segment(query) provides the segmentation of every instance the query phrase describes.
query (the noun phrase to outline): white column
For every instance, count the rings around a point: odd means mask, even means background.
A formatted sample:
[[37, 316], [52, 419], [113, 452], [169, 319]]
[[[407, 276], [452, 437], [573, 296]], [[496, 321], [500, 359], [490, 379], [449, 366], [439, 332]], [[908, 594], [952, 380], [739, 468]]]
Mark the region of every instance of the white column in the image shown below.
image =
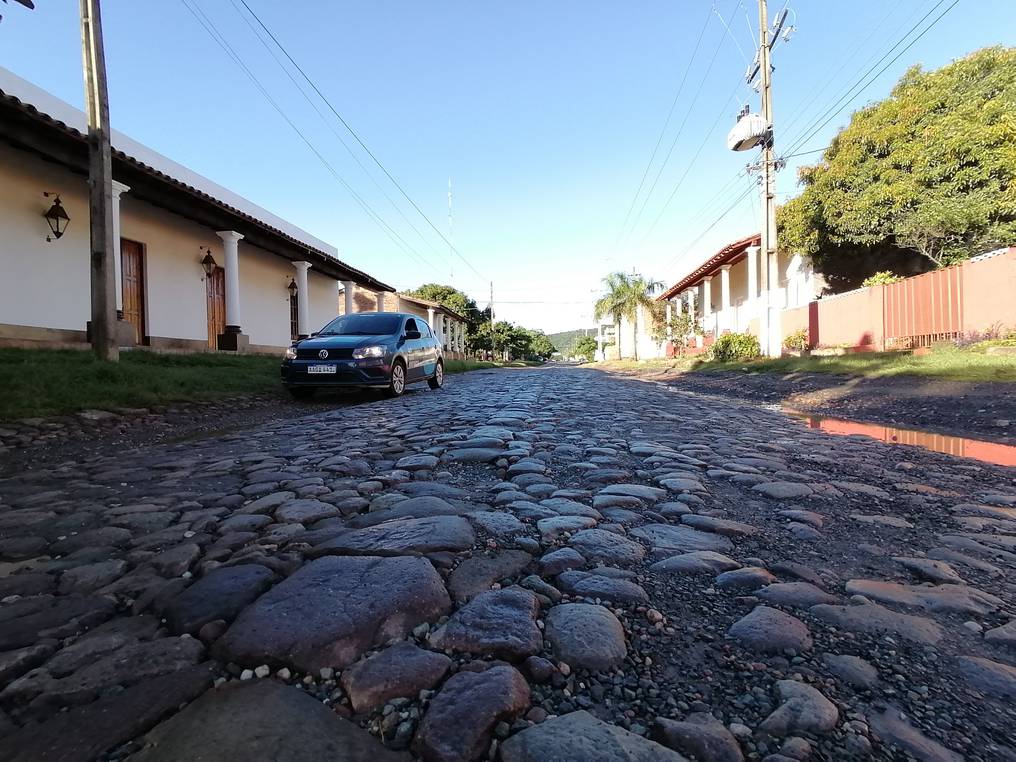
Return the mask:
[[344, 292], [344, 315], [349, 315], [353, 313], [355, 309], [355, 304], [354, 300], [355, 292], [355, 282], [350, 280], [342, 281]]
[[300, 337], [304, 337], [309, 336], [310, 332], [309, 327], [309, 292], [307, 271], [312, 266], [311, 263], [304, 261], [292, 262], [296, 271], [298, 322], [298, 333]]
[[245, 237], [242, 234], [229, 230], [215, 232], [223, 240], [225, 292], [226, 326], [226, 333], [240, 333], [241, 317], [240, 292], [239, 283], [238, 242]]
[[731, 265], [723, 265], [721, 268], [720, 278], [721, 294], [721, 311], [728, 310], [731, 306], [730, 281], [730, 275]]
[[430, 327], [432, 331], [436, 332], [435, 313], [435, 309], [432, 307], [428, 307], [427, 310], [428, 317], [427, 322]]
[[435, 312], [434, 318], [436, 323], [432, 327], [436, 337], [443, 348], [445, 346], [444, 335], [444, 317], [443, 313]]
[[121, 252], [121, 227], [120, 200], [121, 194], [129, 191], [131, 187], [113, 179], [112, 184], [112, 224], [114, 253], [115, 307], [119, 315], [122, 316], [123, 304], [122, 259]]
[[673, 333], [671, 324], [672, 318], [672, 302], [668, 299], [665, 306], [666, 332], [666, 337], [668, 341], [673, 340]]
[[712, 276], [708, 276], [703, 279], [703, 317], [709, 317], [712, 313], [712, 285], [711, 287]]
[[402, 308], [401, 297], [398, 293], [394, 294], [395, 307], [394, 312], [402, 312]]
[[718, 326], [721, 330], [730, 326], [734, 323], [731, 317], [730, 311], [731, 307], [730, 288], [730, 276], [731, 264], [721, 266], [720, 279], [720, 300], [721, 298], [720, 311], [721, 321], [723, 324]]
[[695, 301], [697, 288], [690, 288], [685, 291], [685, 295], [687, 300], [687, 307], [689, 315], [694, 319], [696, 315], [696, 308]]
[[757, 299], [759, 295], [758, 276], [758, 264], [760, 249], [757, 245], [746, 248], [747, 266], [747, 286], [748, 290], [747, 299], [747, 304], [753, 304]]
[[375, 291], [376, 309], [377, 312], [384, 312], [385, 310], [384, 302], [385, 296], [385, 291]]

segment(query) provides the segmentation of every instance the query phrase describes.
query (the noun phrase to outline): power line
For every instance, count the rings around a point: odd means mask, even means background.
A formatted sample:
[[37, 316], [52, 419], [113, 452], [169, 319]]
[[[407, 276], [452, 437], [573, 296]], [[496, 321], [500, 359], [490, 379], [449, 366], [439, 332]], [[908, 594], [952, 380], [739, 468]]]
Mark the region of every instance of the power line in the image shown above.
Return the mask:
[[[419, 230], [377, 181], [360, 159], [315, 103], [292, 75], [247, 16], [243, 14], [238, 5], [236, 0], [229, 0], [234, 8], [245, 23], [261, 44], [269, 53], [293, 85], [317, 114], [350, 156], [403, 220], [417, 235], [426, 246], [431, 246]], [[427, 260], [428, 266], [437, 271], [436, 267]]]
[[711, 12], [707, 12], [706, 16], [678, 88], [673, 99], [662, 129], [645, 168], [639, 184], [626, 213], [623, 223], [614, 244], [615, 249], [618, 245], [626, 230], [631, 214], [644, 186], [646, 179], [655, 159], [685, 85], [692, 66], [699, 50], [703, 37], [711, 17]]
[[929, 31], [950, 11], [958, 4], [960, 0], [954, 0], [927, 26], [866, 82], [863, 82], [873, 69], [877, 66], [946, 1], [940, 0], [934, 7], [925, 14], [890, 50], [862, 75], [860, 79], [837, 101], [817, 119], [825, 118], [822, 122], [813, 128], [805, 128], [806, 135], [800, 137], [794, 142], [789, 150], [795, 149], [809, 140], [830, 121], [846, 108], [850, 98], [858, 94], [868, 87]]
[[735, 208], [752, 194], [755, 190], [754, 186], [750, 186], [741, 192], [729, 206], [719, 215], [690, 243], [678, 254], [669, 261], [665, 267], [668, 267], [678, 260], [682, 258], [718, 224]]
[[364, 142], [357, 133], [335, 108], [331, 102], [286, 49], [245, 0], [239, 0], [300, 74], [367, 154], [397, 188], [404, 197], [442, 240], [448, 245], [449, 249], [459, 257], [476, 276], [483, 280], [487, 280], [457, 249], [409, 195], [402, 186]]
[[366, 202], [323, 156], [270, 94], [254, 73], [250, 70], [214, 24], [199, 7], [193, 6], [186, 0], [181, 0], [182, 3], [211, 37], [241, 69], [265, 98], [300, 138], [326, 169], [347, 191], [368, 215], [404, 253], [419, 257], [418, 253]]
[[[841, 50], [834, 58], [839, 59], [840, 63], [832, 73], [822, 75], [812, 88], [813, 92], [812, 96], [804, 106], [796, 110], [795, 114], [781, 127], [786, 134], [794, 125], [798, 123], [823, 93], [828, 92], [828, 86], [851, 62], [857, 60], [859, 51], [853, 48], [848, 56], [847, 50]], [[881, 28], [902, 4], [903, 0], [897, 0], [896, 4], [872, 27], [871, 32]], [[877, 45], [876, 50], [858, 69], [859, 71], [869, 64], [877, 54]], [[908, 21], [917, 13], [913, 11], [898, 29], [903, 29]], [[891, 35], [886, 39], [891, 39], [893, 35]]]
[[[631, 227], [631, 233], [635, 230], [662, 175], [668, 163], [686, 124], [691, 115], [723, 44], [723, 37], [721, 36], [713, 55], [684, 117], [657, 172], [651, 185], [644, 198], [641, 206]], [[737, 0], [737, 5], [741, 4], [742, 0]]]
[[739, 83], [730, 94], [714, 121], [708, 130], [675, 186], [667, 198], [653, 222], [639, 244], [640, 248], [644, 245], [655, 229], [694, 165], [706, 144], [712, 137], [718, 123], [725, 113], [730, 102], [735, 96], [740, 87]]

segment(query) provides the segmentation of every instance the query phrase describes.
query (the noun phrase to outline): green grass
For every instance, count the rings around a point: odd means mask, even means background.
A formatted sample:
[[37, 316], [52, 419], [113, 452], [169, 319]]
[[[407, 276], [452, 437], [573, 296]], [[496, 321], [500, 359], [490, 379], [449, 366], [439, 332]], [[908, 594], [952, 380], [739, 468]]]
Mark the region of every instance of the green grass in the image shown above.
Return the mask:
[[123, 352], [119, 363], [104, 363], [95, 359], [91, 352], [75, 350], [18, 349], [0, 349], [0, 420], [70, 413], [89, 408], [146, 407], [160, 404], [279, 391], [279, 357], [263, 355], [177, 354], [159, 354], [145, 351]]
[[[282, 394], [279, 373], [280, 357], [268, 355], [234, 355], [210, 353], [162, 354], [146, 351], [123, 352], [119, 363], [102, 363], [91, 352], [78, 350], [23, 349], [4, 348], [0, 353], [0, 420], [68, 414], [87, 409], [144, 408], [163, 404], [265, 394]], [[497, 363], [448, 360], [446, 372], [457, 373], [485, 368], [520, 367], [536, 363]]]
[[986, 355], [982, 351], [941, 348], [925, 355], [914, 355], [906, 352], [862, 353], [834, 356], [787, 357], [730, 363], [710, 362], [687, 358], [608, 361], [587, 366], [617, 372], [665, 373], [736, 371], [775, 373], [809, 372], [834, 374], [869, 378], [899, 376], [912, 376], [950, 381], [975, 382], [1016, 382], [1016, 355]]
[[448, 359], [445, 363], [446, 372], [450, 374], [466, 372], [475, 370], [499, 368], [516, 368], [537, 366], [542, 363], [532, 361], [515, 361], [507, 363], [501, 362], [480, 361], [471, 359], [461, 360], [456, 360]]
[[824, 357], [787, 357], [736, 363], [699, 363], [692, 370], [705, 372], [739, 370], [775, 373], [806, 372], [824, 373], [872, 378], [899, 376], [911, 376], [949, 381], [976, 382], [1016, 382], [1016, 356], [988, 355], [956, 349], [940, 349], [924, 356], [900, 352], [880, 353], [863, 353]]

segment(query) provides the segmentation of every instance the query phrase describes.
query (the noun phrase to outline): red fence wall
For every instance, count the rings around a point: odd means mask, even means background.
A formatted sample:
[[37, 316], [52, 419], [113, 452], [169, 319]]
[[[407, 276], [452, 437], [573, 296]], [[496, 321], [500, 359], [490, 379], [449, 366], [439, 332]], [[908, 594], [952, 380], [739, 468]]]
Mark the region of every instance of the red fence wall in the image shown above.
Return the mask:
[[782, 311], [781, 330], [786, 335], [808, 326], [811, 346], [848, 346], [875, 349], [924, 346], [971, 331], [985, 331], [993, 326], [1016, 327], [1016, 246], [1005, 252], [916, 276], [885, 286], [869, 287], [820, 299], [806, 306]]

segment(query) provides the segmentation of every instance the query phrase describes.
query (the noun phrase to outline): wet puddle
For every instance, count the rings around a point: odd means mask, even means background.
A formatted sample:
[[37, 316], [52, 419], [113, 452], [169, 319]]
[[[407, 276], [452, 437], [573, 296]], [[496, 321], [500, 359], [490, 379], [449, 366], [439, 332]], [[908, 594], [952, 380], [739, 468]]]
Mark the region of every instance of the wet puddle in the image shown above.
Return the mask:
[[1003, 466], [1016, 466], [1016, 446], [991, 442], [876, 424], [862, 423], [840, 419], [803, 413], [782, 407], [781, 411], [802, 421], [810, 428], [836, 435], [861, 435], [890, 444], [910, 445], [937, 452]]

